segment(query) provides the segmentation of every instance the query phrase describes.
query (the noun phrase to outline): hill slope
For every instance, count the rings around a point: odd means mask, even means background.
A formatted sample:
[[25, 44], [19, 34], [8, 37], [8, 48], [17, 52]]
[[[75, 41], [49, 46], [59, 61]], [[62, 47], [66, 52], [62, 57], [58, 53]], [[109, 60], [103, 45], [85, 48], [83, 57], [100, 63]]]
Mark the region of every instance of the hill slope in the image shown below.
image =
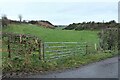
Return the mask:
[[48, 21], [41, 20], [39, 21], [29, 21], [28, 23], [41, 26], [47, 28], [49, 28], [54, 29], [54, 25]]
[[40, 38], [44, 41], [60, 42], [66, 41], [73, 42], [85, 42], [94, 43], [98, 43], [98, 37], [97, 35], [98, 31], [87, 31], [89, 30], [83, 31], [85, 30], [81, 31], [73, 31], [73, 30], [71, 31], [67, 30], [53, 29], [45, 28], [34, 25], [22, 24], [17, 25], [13, 24], [10, 25], [6, 28], [3, 29], [3, 32], [12, 32], [20, 34], [30, 34], [36, 36]]

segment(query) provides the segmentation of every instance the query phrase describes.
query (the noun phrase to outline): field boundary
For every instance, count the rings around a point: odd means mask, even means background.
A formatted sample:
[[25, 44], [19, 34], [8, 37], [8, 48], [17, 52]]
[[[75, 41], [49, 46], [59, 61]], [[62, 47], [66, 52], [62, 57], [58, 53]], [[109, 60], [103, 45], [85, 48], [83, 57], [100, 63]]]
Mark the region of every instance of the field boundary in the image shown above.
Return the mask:
[[2, 33], [3, 37], [2, 35], [2, 41], [5, 46], [4, 46], [7, 51], [6, 51], [8, 54], [7, 58], [11, 58], [12, 56], [12, 58], [17, 56], [18, 57], [20, 56], [25, 58], [26, 59], [30, 57], [32, 55], [34, 56], [35, 55], [40, 59], [38, 60], [49, 61], [50, 61], [58, 59], [65, 57], [65, 58], [70, 56], [79, 55], [84, 55], [92, 53], [94, 53], [89, 51], [95, 51], [97, 47], [96, 48], [96, 44], [92, 45], [94, 44], [91, 45], [86, 42], [44, 42], [40, 39], [37, 38], [37, 37], [29, 35], [18, 34], [8, 33]]
[[35, 52], [36, 53], [37, 51], [39, 60], [42, 60], [44, 58], [43, 53], [44, 55], [43, 48], [44, 50], [42, 40], [37, 38], [37, 37], [29, 35], [20, 34], [10, 33], [2, 33], [2, 41], [3, 47], [2, 45], [3, 49], [7, 49], [7, 51], [6, 51], [8, 54], [7, 58], [10, 58], [18, 56], [24, 56], [24, 58], [26, 58], [31, 54]]
[[79, 42], [44, 42], [44, 48], [45, 60], [47, 61], [51, 61], [65, 57], [73, 56], [78, 55], [82, 56], [83, 55], [84, 55], [91, 53], [87, 50], [92, 46], [95, 51], [96, 47], [96, 43], [95, 45], [90, 45], [86, 42], [81, 42], [83, 43]]

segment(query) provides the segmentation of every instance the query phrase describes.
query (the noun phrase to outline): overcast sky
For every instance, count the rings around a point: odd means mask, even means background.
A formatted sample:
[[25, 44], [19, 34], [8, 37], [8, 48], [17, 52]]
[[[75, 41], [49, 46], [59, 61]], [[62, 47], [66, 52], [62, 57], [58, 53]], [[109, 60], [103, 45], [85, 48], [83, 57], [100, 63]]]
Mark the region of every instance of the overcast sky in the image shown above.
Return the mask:
[[6, 14], [9, 19], [13, 19], [18, 20], [18, 15], [20, 14], [22, 15], [24, 20], [47, 20], [54, 24], [55, 25], [67, 25], [71, 23], [74, 23], [86, 21], [91, 21], [102, 22], [103, 20], [106, 21], [114, 20], [118, 21], [118, 1], [120, 0], [99, 0], [101, 1], [95, 0], [88, 0], [90, 1], [84, 0], [65, 0], [61, 1], [51, 0], [17, 0], [0, 0], [0, 13], [1, 15]]

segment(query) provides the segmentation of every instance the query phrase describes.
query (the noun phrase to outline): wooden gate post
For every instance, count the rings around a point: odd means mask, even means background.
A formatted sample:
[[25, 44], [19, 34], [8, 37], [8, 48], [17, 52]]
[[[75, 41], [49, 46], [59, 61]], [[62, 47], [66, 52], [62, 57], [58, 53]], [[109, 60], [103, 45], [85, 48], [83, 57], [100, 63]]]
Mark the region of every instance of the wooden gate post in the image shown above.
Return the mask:
[[38, 42], [39, 54], [39, 60], [41, 60], [41, 49], [42, 51], [41, 47], [42, 49], [41, 45], [41, 41]]
[[10, 39], [9, 41], [10, 37], [9, 35], [8, 38], [8, 58], [11, 58], [11, 54], [10, 47]]
[[42, 43], [42, 52], [43, 62], [45, 58], [44, 51], [45, 53], [45, 49], [44, 46], [45, 48], [44, 43]]
[[95, 48], [95, 50], [97, 50], [97, 46], [95, 42], [95, 46], [94, 44]]
[[87, 51], [88, 47], [87, 42], [86, 44], [86, 54], [88, 53], [88, 49]]
[[39, 43], [39, 59], [42, 60], [43, 58], [43, 61], [45, 57], [44, 54], [44, 42], [43, 44], [41, 40]]

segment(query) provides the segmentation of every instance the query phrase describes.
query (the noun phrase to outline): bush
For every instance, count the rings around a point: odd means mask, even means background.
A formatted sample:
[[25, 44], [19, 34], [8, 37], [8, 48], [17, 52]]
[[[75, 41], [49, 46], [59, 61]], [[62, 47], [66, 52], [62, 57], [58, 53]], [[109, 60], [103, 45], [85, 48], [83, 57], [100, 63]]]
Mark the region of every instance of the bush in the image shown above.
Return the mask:
[[99, 33], [100, 43], [100, 47], [104, 50], [117, 50], [118, 48], [118, 28], [106, 28], [108, 29], [104, 29]]

